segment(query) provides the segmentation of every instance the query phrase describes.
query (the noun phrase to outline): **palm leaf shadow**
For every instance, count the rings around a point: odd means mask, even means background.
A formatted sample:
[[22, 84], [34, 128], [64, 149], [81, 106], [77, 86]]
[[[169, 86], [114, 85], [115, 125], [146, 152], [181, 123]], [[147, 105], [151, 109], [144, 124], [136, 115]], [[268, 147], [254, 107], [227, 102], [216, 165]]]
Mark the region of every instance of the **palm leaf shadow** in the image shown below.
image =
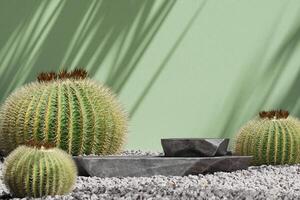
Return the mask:
[[[1, 96], [2, 100], [15, 88], [24, 83], [27, 78], [31, 73], [35, 62], [39, 54], [39, 49], [43, 42], [45, 36], [53, 24], [60, 12], [63, 7], [64, 3], [62, 2], [58, 2], [56, 3], [43, 1], [34, 6], [33, 7], [32, 13], [30, 13], [28, 17], [21, 21], [15, 30], [18, 30], [16, 38], [13, 42], [12, 46], [8, 47], [6, 51], [15, 55], [7, 57], [5, 63], [2, 62], [0, 66], [2, 72], [1, 75], [1, 82], [11, 84], [1, 84], [0, 90], [3, 95]], [[48, 9], [50, 10], [47, 15], [45, 15], [44, 19], [46, 23], [40, 23], [41, 19], [41, 15]], [[38, 24], [40, 24], [41, 28], [37, 28]], [[52, 8], [49, 9], [50, 5]]]
[[[101, 18], [101, 23], [99, 23], [99, 28], [94, 32], [94, 36], [88, 35], [94, 30], [90, 27], [82, 28], [85, 34], [81, 34], [80, 38], [86, 38], [78, 41], [79, 36], [78, 35], [73, 38], [63, 62], [63, 66], [72, 66], [68, 68], [73, 68], [79, 65], [80, 61], [77, 57], [86, 57], [90, 58], [86, 67], [92, 75], [97, 74], [97, 72], [101, 70], [102, 64], [105, 59], [116, 45], [119, 40], [122, 40], [113, 65], [110, 69], [108, 77], [105, 83], [113, 88], [118, 93], [122, 90], [115, 85], [122, 80], [122, 86], [126, 82], [123, 77], [124, 71], [132, 70], [137, 65], [133, 65], [130, 63], [136, 63], [142, 56], [144, 52], [140, 53], [139, 49], [145, 49], [149, 45], [143, 45], [147, 42], [150, 43], [146, 36], [151, 35], [151, 36], [155, 35], [155, 32], [149, 34], [150, 30], [153, 29], [153, 24], [158, 23], [161, 19], [155, 16], [162, 16], [170, 6], [166, 5], [173, 5], [176, 1], [167, 1], [162, 4], [156, 12], [154, 17], [151, 18], [150, 23], [145, 23], [145, 19], [150, 18], [150, 11], [155, 2], [153, 1], [138, 1], [130, 7], [130, 13], [120, 13], [119, 9], [128, 6], [128, 2], [126, 1], [116, 4], [110, 2], [112, 1], [103, 1], [94, 18], [93, 27]], [[134, 29], [133, 25], [138, 18], [139, 22], [135, 30], [135, 33], [131, 40], [128, 49], [123, 46], [125, 38], [127, 39], [128, 32]], [[98, 45], [94, 48], [87, 44], [87, 38], [93, 38], [89, 40]], [[88, 47], [83, 50], [79, 50], [74, 47]], [[125, 55], [121, 57], [120, 51], [126, 51]], [[76, 61], [71, 61], [73, 57], [77, 58]], [[142, 29], [146, 30], [143, 33]], [[111, 12], [112, 9], [115, 12]], [[119, 61], [117, 65], [117, 60]]]
[[[125, 43], [126, 39], [128, 36], [131, 26], [127, 26], [125, 31], [123, 33], [114, 61], [109, 71], [109, 73], [107, 77], [106, 82], [108, 84], [112, 82], [117, 73], [118, 67], [119, 66], [118, 63], [121, 58], [121, 53], [124, 48]], [[147, 1], [145, 5], [143, 7], [141, 11], [142, 15], [139, 20], [137, 27], [137, 28], [134, 34], [136, 38], [140, 38], [141, 30], [142, 30], [146, 20], [149, 18], [150, 11], [151, 11], [154, 5], [153, 2], [149, 1]]]
[[[174, 5], [176, 1], [164, 1], [158, 10], [150, 20], [150, 22], [146, 26], [142, 24], [149, 16], [151, 10], [149, 10], [143, 13], [138, 24], [137, 28], [133, 37], [134, 38], [130, 44], [123, 58], [119, 63], [118, 66], [111, 69], [115, 71], [114, 73], [110, 73], [111, 75], [106, 83], [113, 88], [114, 88], [117, 93], [121, 91], [126, 82], [137, 66], [138, 61], [141, 59], [147, 48], [156, 34], [170, 11]], [[144, 7], [150, 9], [153, 7], [153, 2], [150, 2]], [[144, 31], [142, 31], [142, 26], [145, 26]]]
[[[54, 4], [54, 8], [53, 8], [51, 13], [46, 17], [45, 23], [39, 23], [41, 24], [39, 29], [40, 31], [36, 33], [36, 37], [34, 37], [30, 38], [28, 42], [24, 42], [27, 43], [27, 44], [21, 57], [19, 57], [19, 62], [22, 63], [20, 68], [16, 71], [11, 82], [11, 83], [7, 89], [5, 96], [7, 96], [10, 91], [19, 86], [26, 81], [27, 78], [31, 75], [33, 75], [36, 70], [35, 66], [34, 68], [34, 63], [35, 63], [41, 51], [41, 48], [51, 28], [57, 19], [64, 6], [64, 1], [61, 1], [56, 4]], [[34, 27], [38, 26], [39, 21], [38, 20], [36, 26]], [[51, 2], [50, 1], [48, 5], [49, 7]]]
[[[261, 73], [257, 70], [249, 69], [247, 73], [244, 74], [238, 82], [240, 87], [235, 92], [236, 95], [232, 98], [230, 98], [235, 100], [232, 104], [231, 110], [224, 121], [223, 127], [221, 130], [221, 137], [230, 137], [237, 124], [238, 119], [242, 118], [241, 113], [243, 110], [245, 105], [250, 102], [247, 101], [251, 95], [257, 94], [260, 97], [255, 100], [258, 102], [256, 108], [251, 110], [251, 112], [247, 117], [251, 117], [265, 106], [267, 100], [273, 90], [276, 86], [276, 81], [280, 76], [284, 70], [292, 55], [296, 47], [295, 41], [299, 39], [299, 27], [294, 32], [286, 34], [284, 39], [279, 46], [271, 56], [268, 63], [266, 63], [266, 68]], [[269, 50], [273, 40], [273, 36], [271, 36], [267, 42], [260, 56], [260, 62], [258, 66], [263, 65], [263, 62], [266, 58], [266, 53]], [[247, 78], [249, 74], [254, 74], [254, 71], [256, 75], [254, 79]], [[279, 19], [282, 18], [285, 12], [284, 8], [279, 16]], [[261, 92], [261, 87], [267, 92]], [[279, 28], [277, 24], [274, 29]], [[272, 33], [277, 33], [273, 30]]]
[[[138, 1], [133, 4], [126, 1], [91, 1], [85, 3], [87, 6], [77, 30], [70, 39], [69, 47], [66, 50], [60, 65], [51, 67], [55, 71], [62, 68], [69, 69], [83, 66], [87, 63], [87, 67], [92, 75], [96, 74], [101, 68], [103, 60], [107, 57], [118, 40], [124, 39], [127, 33], [135, 28], [134, 36], [130, 42], [129, 48], [123, 48], [123, 45], [119, 46], [120, 50], [126, 51], [125, 55], [121, 57], [117, 54], [118, 63], [111, 69], [110, 76], [107, 80], [108, 84], [116, 88], [120, 86], [119, 82], [125, 83], [134, 68], [157, 31], [159, 26], [166, 17], [167, 11], [174, 5], [175, 1], [165, 1], [160, 5], [155, 13], [154, 17], [150, 17], [150, 12], [154, 5], [155, 1]], [[49, 9], [49, 5], [53, 2], [42, 1], [34, 4], [31, 11], [25, 18], [21, 19], [19, 25], [15, 28], [15, 32], [11, 37], [7, 44], [0, 52], [0, 56], [7, 58], [1, 60], [0, 71], [1, 69], [1, 82], [4, 83], [10, 82], [10, 84], [1, 84], [2, 100], [16, 87], [33, 79], [37, 73], [44, 70], [46, 67], [41, 67], [35, 64], [42, 50], [47, 44], [47, 38], [53, 29], [57, 29], [58, 24], [52, 24], [53, 20], [60, 21], [59, 14], [67, 12], [68, 6], [63, 6], [65, 1], [61, 1], [48, 17], [48, 20], [40, 20]], [[140, 16], [137, 28], [132, 26]], [[125, 9], [130, 10], [130, 12], [121, 12]], [[43, 27], [37, 32], [37, 26]], [[149, 19], [149, 23], [144, 22]], [[116, 91], [120, 92], [121, 88]], [[126, 71], [126, 79], [124, 74]], [[84, 59], [89, 61], [83, 61]], [[6, 55], [11, 54], [11, 56]]]
[[201, 11], [204, 7], [206, 3], [206, 1], [204, 1], [199, 7], [191, 18], [187, 25], [186, 26], [183, 31], [178, 38], [171, 49], [162, 62], [143, 91], [137, 100], [132, 108], [129, 113], [129, 116], [132, 118], [141, 104], [160, 75], [165, 68], [169, 60], [180, 44], [189, 30], [192, 26], [194, 22], [197, 18], [201, 12]]
[[[287, 91], [287, 92], [284, 97], [278, 105], [278, 107], [286, 109], [292, 112], [295, 116], [300, 117], [300, 112], [299, 107], [297, 110], [297, 104], [299, 100], [300, 95], [299, 91], [300, 81], [300, 70], [298, 70], [298, 72], [295, 77]], [[288, 39], [285, 46], [284, 45], [283, 49], [290, 49], [288, 53], [289, 57], [293, 56], [294, 51], [299, 44], [300, 40], [300, 26], [298, 26]]]

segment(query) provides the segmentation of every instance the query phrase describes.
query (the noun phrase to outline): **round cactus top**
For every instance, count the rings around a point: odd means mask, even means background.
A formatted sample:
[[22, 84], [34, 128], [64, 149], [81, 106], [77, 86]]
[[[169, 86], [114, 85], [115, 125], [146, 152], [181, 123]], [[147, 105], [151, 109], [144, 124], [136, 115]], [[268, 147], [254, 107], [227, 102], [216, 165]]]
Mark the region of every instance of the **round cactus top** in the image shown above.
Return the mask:
[[265, 119], [265, 118], [270, 119], [285, 119], [289, 116], [289, 112], [284, 110], [274, 110], [270, 111], [263, 111], [259, 112], [259, 114], [260, 118]]
[[47, 82], [59, 80], [73, 79], [74, 80], [86, 79], [88, 76], [88, 74], [86, 70], [82, 69], [75, 69], [72, 71], [68, 72], [67, 70], [63, 70], [57, 73], [55, 72], [44, 72], [40, 73], [37, 77], [38, 82]]
[[26, 143], [25, 141], [25, 146], [36, 148], [41, 149], [48, 149], [55, 148], [55, 144], [54, 144], [50, 142], [43, 141], [39, 141], [32, 139], [30, 141], [29, 139]]

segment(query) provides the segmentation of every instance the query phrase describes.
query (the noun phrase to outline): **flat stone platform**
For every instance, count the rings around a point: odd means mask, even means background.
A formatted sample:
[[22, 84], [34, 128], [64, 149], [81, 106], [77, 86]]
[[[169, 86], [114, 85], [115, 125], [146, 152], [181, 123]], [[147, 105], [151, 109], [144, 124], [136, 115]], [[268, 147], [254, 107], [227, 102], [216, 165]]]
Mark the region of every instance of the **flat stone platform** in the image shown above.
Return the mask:
[[170, 176], [181, 176], [212, 173], [219, 171], [229, 172], [242, 169], [247, 169], [251, 160], [252, 156], [231, 156], [209, 157], [181, 157], [147, 156], [73, 156], [74, 159], [77, 165], [80, 176], [114, 177], [135, 177], [159, 175]]

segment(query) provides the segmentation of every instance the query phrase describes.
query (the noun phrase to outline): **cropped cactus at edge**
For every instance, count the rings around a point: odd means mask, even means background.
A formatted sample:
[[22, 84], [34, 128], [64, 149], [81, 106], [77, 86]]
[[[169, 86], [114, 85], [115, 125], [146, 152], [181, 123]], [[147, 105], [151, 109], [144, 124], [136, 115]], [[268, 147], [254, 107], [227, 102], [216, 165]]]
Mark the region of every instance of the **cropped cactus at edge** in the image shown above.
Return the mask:
[[260, 165], [264, 164], [268, 165], [291, 164], [300, 163], [300, 121], [296, 118], [290, 117], [288, 111], [278, 110], [280, 111], [260, 112], [258, 117], [244, 125], [237, 135], [235, 143], [235, 153], [238, 155], [248, 155], [253, 156], [252, 163], [254, 165]]
[[71, 156], [62, 150], [55, 148], [48, 148], [43, 146], [37, 147], [33, 147], [22, 145], [11, 152], [11, 153], [5, 160], [3, 172], [3, 176], [4, 182], [14, 197], [40, 197], [48, 195], [60, 195], [68, 193], [72, 191], [77, 177], [77, 168]]
[[121, 107], [114, 94], [106, 87], [88, 78], [87, 73], [83, 70], [77, 69], [71, 72], [62, 71], [59, 73], [41, 73], [38, 77], [38, 81], [25, 85], [11, 94], [4, 103], [0, 112], [0, 149], [5, 156], [18, 146], [30, 140], [54, 143], [60, 148], [73, 155], [90, 154], [105, 155], [120, 152], [127, 132], [127, 116]]

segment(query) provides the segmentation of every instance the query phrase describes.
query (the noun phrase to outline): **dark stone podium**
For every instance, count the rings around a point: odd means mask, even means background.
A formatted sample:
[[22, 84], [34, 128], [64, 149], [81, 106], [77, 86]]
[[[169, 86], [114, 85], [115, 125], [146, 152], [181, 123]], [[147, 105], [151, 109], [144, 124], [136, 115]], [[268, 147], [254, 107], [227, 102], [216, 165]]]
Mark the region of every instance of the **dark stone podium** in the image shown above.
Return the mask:
[[250, 156], [230, 156], [208, 157], [181, 157], [137, 156], [76, 156], [74, 159], [78, 167], [79, 175], [84, 176], [111, 177], [133, 177], [161, 175], [168, 176], [179, 176], [203, 174], [211, 173], [219, 171], [229, 172], [242, 169], [247, 169], [252, 157]]
[[164, 151], [164, 156], [105, 156], [73, 156], [78, 168], [79, 175], [84, 176], [113, 177], [133, 177], [161, 175], [168, 176], [179, 176], [203, 174], [211, 173], [220, 171], [229, 172], [237, 170], [247, 169], [250, 163], [252, 156], [240, 156], [234, 155], [229, 151], [227, 151], [229, 140], [228, 138], [170, 138], [166, 139], [161, 139], [162, 146]]

